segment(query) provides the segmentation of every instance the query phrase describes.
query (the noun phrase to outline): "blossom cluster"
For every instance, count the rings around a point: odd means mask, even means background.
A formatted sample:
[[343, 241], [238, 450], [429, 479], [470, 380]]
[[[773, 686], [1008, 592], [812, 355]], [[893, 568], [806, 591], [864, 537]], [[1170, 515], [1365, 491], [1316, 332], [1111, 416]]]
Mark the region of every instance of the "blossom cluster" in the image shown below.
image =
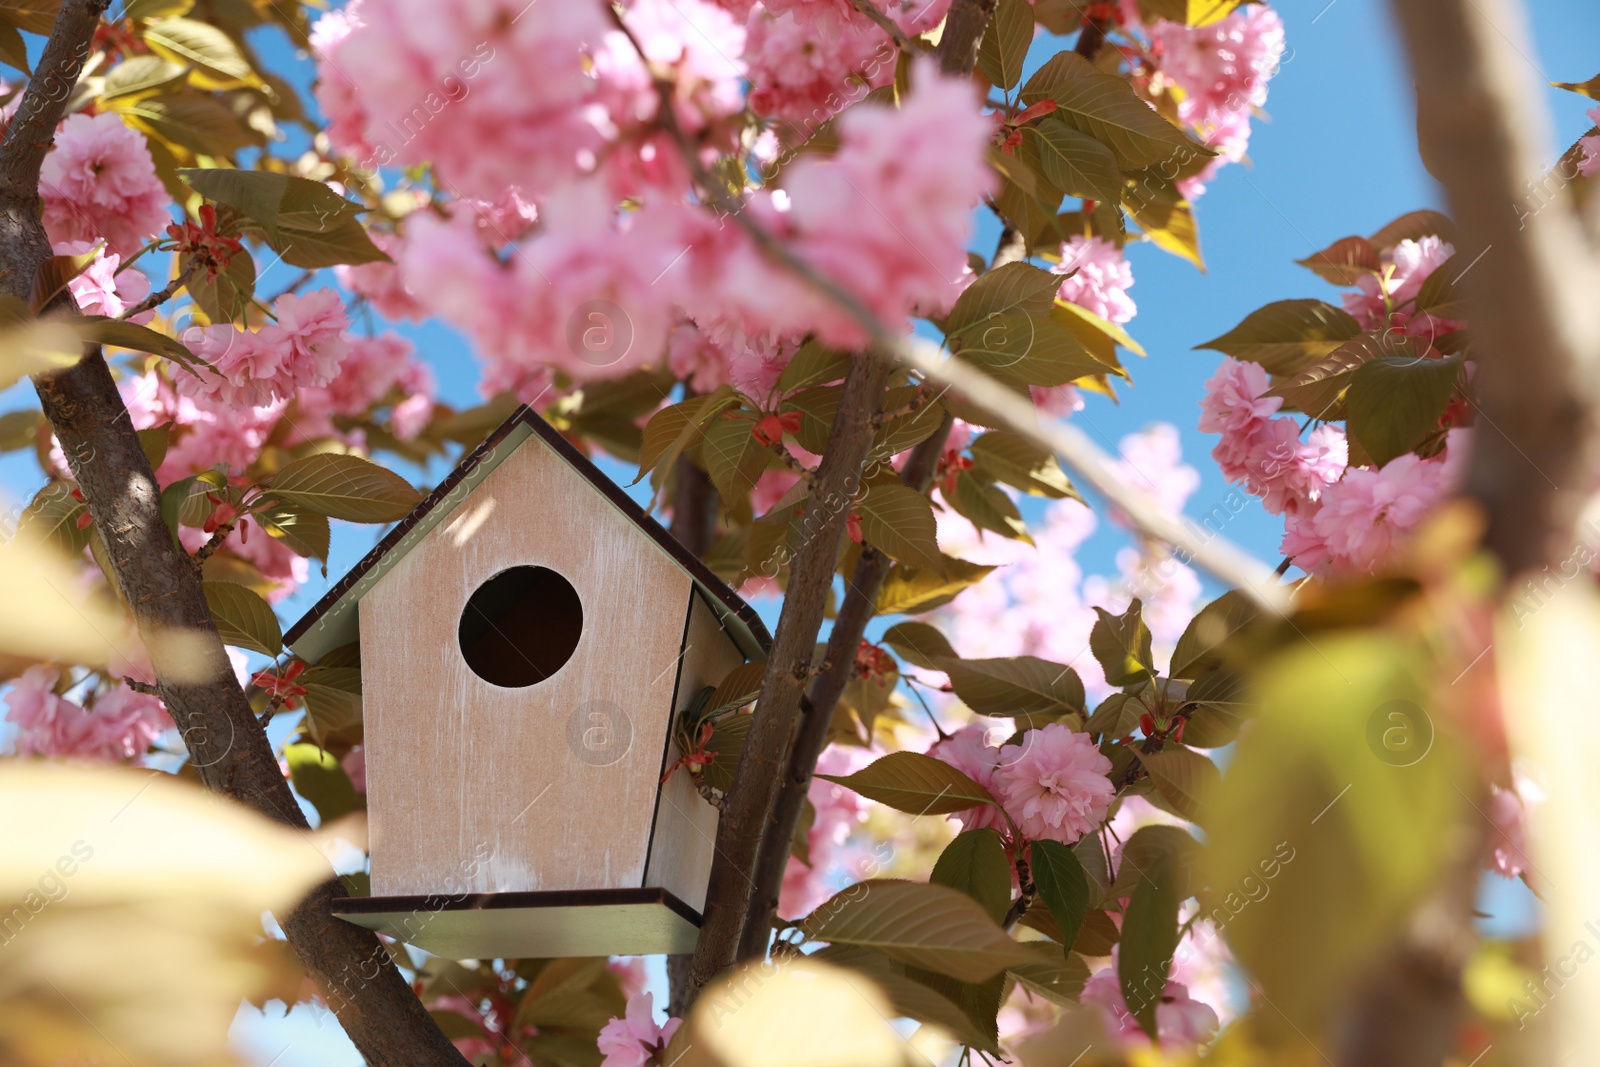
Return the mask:
[[44, 225], [52, 243], [84, 242], [90, 245], [103, 241], [109, 251], [125, 259], [138, 251], [146, 239], [162, 231], [170, 223], [170, 197], [157, 174], [154, 162], [143, 138], [114, 113], [77, 114], [65, 118], [58, 127], [53, 148], [43, 159], [39, 190], [44, 203]]
[[302, 295], [282, 293], [273, 303], [274, 322], [253, 331], [227, 323], [190, 327], [181, 338], [192, 352], [210, 365], [211, 373], [178, 377], [179, 390], [191, 396], [209, 396], [230, 407], [257, 407], [292, 398], [300, 388], [326, 386], [332, 381], [349, 348], [344, 335], [349, 323], [341, 299], [332, 288], [321, 288]]
[[1317, 501], [1326, 488], [1338, 479], [1347, 465], [1348, 446], [1342, 428], [1331, 424], [1318, 425], [1302, 442], [1296, 419], [1277, 415], [1283, 399], [1266, 395], [1272, 384], [1261, 365], [1227, 357], [1205, 387], [1199, 430], [1222, 435], [1212, 453], [1227, 480], [1242, 483], [1248, 492], [1259, 497], [1269, 514], [1295, 514]]
[[116, 761], [144, 756], [156, 739], [174, 724], [159, 698], [119, 685], [95, 696], [87, 707], [56, 693], [62, 675], [57, 668], [35, 664], [11, 681], [3, 699], [7, 707], [5, 720], [18, 728], [14, 750], [20, 755], [81, 758]]
[[[1088, 735], [1058, 722], [1024, 733], [1019, 743], [992, 746], [987, 726], [972, 724], [933, 745], [929, 754], [950, 764], [990, 791], [1026, 841], [1052, 840], [1070, 844], [1094, 830], [1104, 818], [1115, 791], [1107, 775], [1113, 766]], [[966, 830], [984, 826], [1003, 831], [1006, 823], [992, 806], [984, 805], [957, 814]]]

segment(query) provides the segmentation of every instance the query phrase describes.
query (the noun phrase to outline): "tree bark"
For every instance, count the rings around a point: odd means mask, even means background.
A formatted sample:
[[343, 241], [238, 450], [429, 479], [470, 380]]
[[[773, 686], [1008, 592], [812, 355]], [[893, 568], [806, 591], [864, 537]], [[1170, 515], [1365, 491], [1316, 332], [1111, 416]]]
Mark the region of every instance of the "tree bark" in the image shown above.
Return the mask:
[[[1487, 523], [1484, 546], [1498, 558], [1509, 580], [1503, 593], [1570, 557], [1578, 541], [1577, 521], [1595, 470], [1600, 324], [1594, 299], [1600, 268], [1579, 217], [1562, 196], [1547, 204], [1534, 202], [1550, 152], [1546, 114], [1525, 56], [1533, 53], [1516, 0], [1394, 0], [1415, 75], [1422, 156], [1444, 188], [1459, 231], [1457, 283], [1467, 304], [1479, 405], [1466, 492], [1480, 503]], [[1456, 866], [1338, 1017], [1333, 1035], [1338, 1063], [1374, 1067], [1439, 1063], [1450, 1053], [1462, 1003], [1461, 970], [1472, 943], [1472, 908], [1479, 867], [1476, 853]], [[1565, 877], [1546, 920], [1580, 922], [1593, 896], [1569, 909]], [[1564, 721], [1545, 723], [1544, 734], [1562, 733], [1564, 746], [1579, 743]], [[1588, 839], [1557, 842], [1558, 846], [1586, 852]], [[1513, 721], [1513, 732], [1538, 727]], [[1506, 704], [1517, 715], [1514, 690]], [[1547, 807], [1561, 807], [1553, 792]]]
[[997, 0], [954, 0], [948, 12], [936, 55], [942, 71], [948, 75], [969, 75], [974, 70], [981, 40], [997, 6]]
[[[789, 757], [768, 833], [763, 838], [756, 866], [750, 914], [741, 943], [740, 958], [752, 958], [764, 952], [794, 837], [817, 763], [826, 745], [828, 732], [837, 704], [853, 674], [856, 651], [876, 610], [877, 595], [893, 561], [875, 548], [864, 549], [847, 585], [846, 592], [830, 633], [825, 659], [829, 667], [813, 681], [797, 738]], [[923, 492], [929, 487], [954, 421], [948, 414], [934, 433], [913, 449], [900, 476], [903, 484]]]
[[752, 910], [754, 864], [776, 800], [800, 711], [803, 690], [810, 678], [816, 640], [833, 580], [847, 516], [860, 485], [860, 473], [874, 434], [873, 422], [890, 374], [890, 361], [865, 353], [851, 362], [825, 454], [817, 469], [803, 520], [805, 529], [790, 565], [784, 602], [747, 741], [720, 817], [705, 914], [692, 971], [692, 990], [697, 991], [719, 973], [749, 955], [741, 955], [743, 931]]
[[[211, 616], [196, 569], [175, 542], [160, 515], [158, 486], [102, 353], [91, 345], [77, 364], [33, 379], [41, 402], [79, 486], [153, 666], [160, 695], [182, 734], [193, 764], [205, 785], [280, 823], [303, 829], [308, 826], [235, 676]], [[281, 920], [285, 935], [367, 1063], [461, 1065], [466, 1062], [427, 1014], [373, 933], [334, 918], [329, 902], [343, 890], [331, 879]], [[0, 153], [0, 291], [27, 301], [38, 268], [52, 252], [40, 220], [39, 168], [106, 3], [102, 0], [69, 0], [63, 6]], [[50, 309], [76, 312], [69, 295], [62, 293]]]

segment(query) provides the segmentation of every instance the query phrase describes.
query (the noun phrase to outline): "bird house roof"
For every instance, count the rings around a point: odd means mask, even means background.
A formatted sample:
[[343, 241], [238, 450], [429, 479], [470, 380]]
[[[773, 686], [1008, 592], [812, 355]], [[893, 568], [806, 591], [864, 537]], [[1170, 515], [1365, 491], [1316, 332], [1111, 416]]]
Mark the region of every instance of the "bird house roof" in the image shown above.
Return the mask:
[[314, 663], [333, 650], [358, 640], [357, 605], [362, 596], [436, 525], [454, 510], [499, 464], [534, 437], [547, 446], [685, 571], [706, 599], [743, 653], [752, 660], [764, 658], [772, 640], [756, 611], [544, 419], [527, 406], [522, 406], [464, 458], [453, 471], [305, 614], [287, 633], [284, 642], [306, 661]]

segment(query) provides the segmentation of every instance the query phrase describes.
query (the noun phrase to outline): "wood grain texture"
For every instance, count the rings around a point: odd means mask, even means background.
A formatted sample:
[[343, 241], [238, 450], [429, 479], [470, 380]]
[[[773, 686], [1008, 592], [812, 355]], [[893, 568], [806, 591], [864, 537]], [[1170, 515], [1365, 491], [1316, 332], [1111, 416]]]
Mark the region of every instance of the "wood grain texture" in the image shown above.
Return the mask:
[[[691, 580], [667, 555], [550, 448], [532, 439], [498, 466], [479, 487], [380, 580], [360, 602], [373, 893], [379, 895], [639, 887], [642, 883]], [[571, 658], [554, 676], [527, 688], [505, 690], [478, 678], [461, 658], [456, 635], [462, 610], [476, 587], [506, 568], [526, 564], [548, 566], [571, 581], [584, 605], [583, 634]]]
[[[696, 791], [686, 770], [680, 769], [662, 786], [644, 885], [664, 887], [699, 913], [703, 911], [713, 857], [718, 814]], [[716, 686], [729, 671], [743, 663], [745, 659], [702, 597], [696, 593], [691, 602], [676, 699], [679, 708], [688, 706], [702, 687]], [[665, 764], [674, 763], [682, 755], [676, 743], [669, 743]]]

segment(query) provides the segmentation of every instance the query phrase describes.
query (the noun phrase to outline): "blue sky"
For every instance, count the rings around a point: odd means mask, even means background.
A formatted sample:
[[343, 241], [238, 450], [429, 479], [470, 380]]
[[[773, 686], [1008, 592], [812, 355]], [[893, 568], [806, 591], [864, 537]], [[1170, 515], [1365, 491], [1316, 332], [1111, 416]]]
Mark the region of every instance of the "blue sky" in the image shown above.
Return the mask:
[[[1174, 421], [1182, 431], [1185, 456], [1203, 475], [1189, 510], [1199, 516], [1224, 498], [1228, 487], [1208, 458], [1212, 440], [1194, 429], [1202, 387], [1220, 358], [1191, 346], [1225, 331], [1251, 310], [1272, 300], [1310, 295], [1336, 301], [1336, 290], [1293, 263], [1343, 235], [1370, 232], [1403, 211], [1440, 204], [1438, 191], [1417, 158], [1412, 93], [1387, 6], [1375, 0], [1285, 0], [1277, 6], [1287, 25], [1288, 49], [1265, 106], [1270, 118], [1255, 124], [1248, 166], [1230, 166], [1214, 181], [1198, 207], [1206, 272], [1148, 246], [1130, 247], [1139, 315], [1128, 327], [1150, 356], [1129, 361], [1134, 383], [1117, 406], [1095, 397], [1077, 418], [1108, 450], [1123, 436], [1156, 421]], [[1600, 7], [1591, 0], [1532, 0], [1535, 50], [1526, 57], [1530, 76], [1543, 81], [1583, 81], [1600, 70]], [[239, 1047], [254, 1063], [356, 1065], [361, 1062], [335, 1025], [297, 1012], [295, 1021], [265, 1020], [246, 1011], [235, 1028]], [[442, 398], [461, 407], [474, 403], [477, 369], [467, 346], [446, 327], [405, 328], [440, 376]], [[1253, 506], [1230, 522], [1226, 534], [1274, 563], [1281, 523]], [[19, 505], [34, 493], [42, 480], [30, 458], [0, 456], [0, 504]], [[1583, 99], [1551, 88], [1545, 96], [1553, 115], [1559, 153], [1587, 128]], [[329, 581], [334, 580], [377, 539], [372, 529], [336, 524]], [[1117, 538], [1104, 532], [1086, 544], [1083, 562], [1087, 572], [1110, 571]], [[327, 585], [316, 573], [306, 588], [284, 606], [283, 616], [291, 622]], [[1515, 892], [1485, 899], [1486, 910], [1508, 915], [1525, 912]], [[23, 385], [0, 394], [0, 413], [37, 402]], [[265, 276], [261, 290], [274, 293], [294, 276], [281, 265]], [[991, 219], [980, 230], [973, 247], [991, 251], [996, 231]], [[625, 483], [633, 473], [613, 464], [611, 471]], [[1042, 40], [1034, 46], [1038, 60], [1050, 55]], [[284, 50], [262, 43], [269, 56]]]

